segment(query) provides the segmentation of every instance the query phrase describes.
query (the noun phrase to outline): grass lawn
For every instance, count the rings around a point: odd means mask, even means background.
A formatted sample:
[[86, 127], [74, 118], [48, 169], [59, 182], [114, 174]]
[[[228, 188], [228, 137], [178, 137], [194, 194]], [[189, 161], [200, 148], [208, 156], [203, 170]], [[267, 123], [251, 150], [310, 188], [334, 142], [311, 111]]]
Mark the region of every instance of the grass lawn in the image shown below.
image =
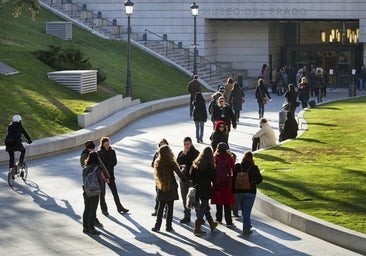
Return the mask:
[[[20, 17], [14, 18], [11, 14], [11, 9], [7, 3], [0, 10], [0, 60], [20, 71], [20, 74], [9, 76], [0, 75], [0, 122], [3, 126], [0, 130], [0, 139], [5, 137], [6, 127], [9, 123], [12, 115], [19, 114], [23, 117], [24, 123], [33, 139], [37, 139], [62, 134], [79, 129], [77, 122], [77, 115], [84, 112], [87, 106], [99, 102], [117, 94], [125, 94], [126, 77], [127, 51], [126, 43], [121, 41], [101, 39], [73, 25], [73, 41], [65, 41], [45, 34], [45, 21], [60, 21], [60, 18], [43, 9], [36, 21], [32, 20], [28, 11], [24, 10]], [[107, 78], [103, 84], [98, 85], [98, 92], [84, 95], [48, 80], [47, 73], [54, 70], [35, 58], [35, 52], [42, 50], [47, 50], [49, 45], [78, 49], [88, 58], [95, 68], [100, 68], [105, 73]], [[133, 98], [138, 98], [143, 102], [174, 96], [187, 94], [187, 84], [190, 79], [187, 75], [134, 47], [131, 47], [131, 68], [133, 92]]]
[[263, 183], [259, 186], [261, 192], [280, 202], [300, 211], [359, 232], [366, 233], [366, 203], [365, 199], [366, 189], [366, 97], [360, 97], [326, 104], [307, 110], [304, 116], [308, 123], [308, 130], [300, 137], [277, 147], [255, 154], [256, 162], [260, 168], [266, 170]]

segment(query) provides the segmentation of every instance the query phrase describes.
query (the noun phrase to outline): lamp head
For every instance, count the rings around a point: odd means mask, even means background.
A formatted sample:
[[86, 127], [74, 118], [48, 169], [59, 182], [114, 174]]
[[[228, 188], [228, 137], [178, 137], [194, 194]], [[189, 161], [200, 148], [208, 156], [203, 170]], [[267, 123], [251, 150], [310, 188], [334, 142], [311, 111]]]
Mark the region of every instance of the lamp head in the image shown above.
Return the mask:
[[198, 10], [199, 6], [195, 4], [197, 3], [193, 2], [191, 6], [190, 6], [192, 13], [193, 16], [198, 16]]
[[134, 3], [130, 0], [128, 0], [124, 2], [125, 10], [125, 11], [128, 16], [132, 15], [133, 11], [133, 7]]

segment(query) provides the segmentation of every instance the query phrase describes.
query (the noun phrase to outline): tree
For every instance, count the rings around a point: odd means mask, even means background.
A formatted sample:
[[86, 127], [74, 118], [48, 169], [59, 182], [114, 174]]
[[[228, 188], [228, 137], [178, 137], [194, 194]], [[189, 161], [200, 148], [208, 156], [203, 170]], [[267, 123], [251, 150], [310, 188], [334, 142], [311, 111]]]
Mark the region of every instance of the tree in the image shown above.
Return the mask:
[[[11, 2], [12, 5], [13, 3], [14, 9], [12, 14], [14, 17], [18, 17], [22, 13], [23, 9], [28, 9], [32, 14], [32, 18], [35, 19], [39, 13], [40, 9], [40, 5], [38, 1], [39, 0], [0, 0], [0, 4], [6, 4], [7, 2]], [[0, 7], [1, 9], [1, 5]]]

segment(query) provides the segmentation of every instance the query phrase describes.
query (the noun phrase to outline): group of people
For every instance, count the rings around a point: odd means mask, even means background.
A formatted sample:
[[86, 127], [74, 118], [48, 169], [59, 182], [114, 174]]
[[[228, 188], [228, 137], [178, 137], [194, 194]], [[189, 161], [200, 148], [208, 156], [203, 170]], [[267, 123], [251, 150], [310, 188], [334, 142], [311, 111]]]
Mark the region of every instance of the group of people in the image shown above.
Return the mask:
[[[197, 203], [193, 204], [196, 214], [193, 233], [197, 236], [201, 236], [207, 234], [201, 228], [205, 222], [204, 217], [208, 223], [210, 230], [214, 230], [224, 217], [227, 227], [234, 226], [231, 213], [232, 206], [236, 203], [234, 199], [238, 199], [243, 218], [243, 223], [242, 234], [247, 235], [252, 233], [250, 217], [256, 193], [256, 185], [262, 182], [262, 177], [258, 167], [254, 164], [253, 155], [250, 151], [246, 151], [238, 169], [235, 164], [236, 156], [229, 151], [228, 145], [224, 142], [220, 142], [215, 151], [210, 147], [205, 147], [201, 153], [195, 148], [190, 137], [183, 138], [183, 149], [178, 154], [176, 159], [166, 139], [162, 139], [158, 144], [159, 148], [153, 158], [152, 164], [154, 171], [156, 190], [156, 204], [152, 215], [156, 217], [156, 221], [152, 231], [159, 232], [161, 227], [164, 213], [166, 210], [166, 232], [173, 232], [172, 222], [173, 216], [174, 201], [178, 199], [178, 184], [175, 178], [175, 173], [179, 178], [179, 184], [184, 210], [184, 215], [179, 223], [186, 224], [191, 222], [191, 205], [188, 198], [191, 188], [195, 189], [194, 199]], [[248, 172], [250, 183], [250, 188], [246, 189], [237, 189], [235, 186], [236, 175], [243, 170]], [[212, 218], [210, 204], [216, 206], [215, 220]]]
[[[205, 100], [202, 94], [201, 84], [198, 80], [198, 76], [196, 74], [188, 84], [187, 90], [190, 94], [190, 116], [193, 116], [193, 120], [196, 128], [196, 135], [197, 143], [203, 143], [204, 124], [208, 119], [208, 115], [210, 115], [210, 119], [213, 125], [213, 132], [210, 137], [210, 138], [214, 151], [218, 142], [217, 138], [219, 135], [221, 141], [227, 142], [231, 128], [236, 129], [236, 127], [239, 122], [240, 113], [245, 97], [241, 87], [232, 78], [228, 78], [226, 84], [218, 91], [213, 94], [207, 110]], [[224, 127], [223, 131], [219, 131], [220, 124]]]

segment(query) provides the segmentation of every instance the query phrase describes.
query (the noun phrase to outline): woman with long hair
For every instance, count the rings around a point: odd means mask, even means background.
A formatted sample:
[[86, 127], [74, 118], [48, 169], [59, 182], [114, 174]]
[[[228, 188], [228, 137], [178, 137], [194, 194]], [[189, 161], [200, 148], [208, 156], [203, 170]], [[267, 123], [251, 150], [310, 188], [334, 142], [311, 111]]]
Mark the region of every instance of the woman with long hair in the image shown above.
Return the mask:
[[172, 224], [173, 214], [174, 200], [179, 200], [178, 193], [178, 185], [176, 181], [174, 173], [176, 173], [182, 180], [186, 179], [180, 170], [179, 166], [175, 158], [173, 153], [168, 145], [164, 145], [159, 148], [158, 152], [158, 156], [154, 163], [154, 171], [155, 179], [157, 190], [157, 198], [159, 202], [157, 217], [155, 226], [151, 230], [155, 232], [159, 232], [162, 222], [163, 212], [166, 204], [168, 208], [167, 210], [166, 225], [166, 231], [173, 232]]
[[269, 100], [271, 98], [265, 85], [264, 82], [263, 78], [259, 78], [258, 81], [255, 92], [255, 97], [257, 101], [258, 105], [258, 109], [259, 119], [263, 117], [264, 115], [264, 105], [265, 105], [267, 101], [267, 96]]
[[256, 185], [262, 182], [262, 176], [257, 165], [256, 166], [253, 159], [253, 155], [251, 151], [245, 151], [241, 164], [241, 165], [235, 167], [234, 172], [233, 183], [235, 185], [235, 180], [239, 172], [244, 171], [248, 172], [250, 187], [248, 190], [240, 189], [236, 189], [234, 185], [233, 186], [233, 193], [235, 193], [239, 204], [241, 208], [243, 221], [243, 228], [242, 232], [244, 235], [248, 235], [252, 233], [251, 227], [252, 227], [250, 218], [252, 209], [255, 199], [257, 190]]
[[210, 229], [213, 230], [217, 227], [217, 222], [214, 222], [210, 212], [209, 201], [211, 198], [211, 185], [217, 189], [215, 170], [212, 148], [206, 147], [193, 162], [192, 167], [190, 173], [190, 177], [192, 180], [193, 185], [196, 189], [196, 198], [200, 199], [200, 204], [198, 210], [197, 219], [195, 222], [194, 235], [199, 236], [207, 234], [200, 229], [201, 225], [204, 223], [203, 216], [205, 216], [210, 226]]

